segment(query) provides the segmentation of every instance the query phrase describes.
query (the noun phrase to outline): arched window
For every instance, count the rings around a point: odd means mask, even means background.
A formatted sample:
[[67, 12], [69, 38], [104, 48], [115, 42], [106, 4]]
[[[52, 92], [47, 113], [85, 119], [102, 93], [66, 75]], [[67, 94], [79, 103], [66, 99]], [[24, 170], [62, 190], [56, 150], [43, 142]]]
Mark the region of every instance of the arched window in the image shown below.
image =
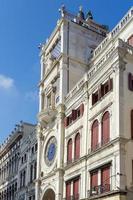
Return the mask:
[[33, 164], [31, 164], [30, 167], [30, 182], [32, 182], [33, 178]]
[[36, 179], [37, 169], [37, 162], [35, 162], [34, 165], [34, 179]]
[[102, 118], [102, 129], [101, 140], [101, 144], [105, 144], [109, 142], [110, 136], [110, 115], [108, 111], [106, 112], [105, 112]]
[[98, 120], [95, 120], [92, 125], [91, 133], [92, 131], [91, 138], [91, 148], [92, 150], [96, 150], [98, 147], [98, 139], [99, 129], [98, 124]]
[[67, 146], [67, 162], [72, 162], [72, 139], [69, 139]]
[[79, 159], [80, 157], [80, 135], [78, 132], [75, 138], [75, 144], [74, 157], [75, 159]]

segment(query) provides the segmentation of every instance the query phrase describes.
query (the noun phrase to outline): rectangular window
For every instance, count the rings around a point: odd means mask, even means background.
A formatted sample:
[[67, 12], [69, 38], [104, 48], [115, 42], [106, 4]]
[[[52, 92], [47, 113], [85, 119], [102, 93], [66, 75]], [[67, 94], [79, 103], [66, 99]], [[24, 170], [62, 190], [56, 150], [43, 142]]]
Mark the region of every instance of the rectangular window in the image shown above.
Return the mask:
[[26, 182], [26, 171], [24, 169], [23, 174], [23, 186], [25, 186]]
[[51, 53], [52, 57], [56, 59], [57, 58], [60, 56], [61, 50], [61, 39], [58, 39], [55, 43], [51, 51]]
[[21, 162], [23, 165], [23, 157], [22, 155]]
[[82, 103], [77, 109], [73, 109], [70, 115], [64, 118], [64, 126], [67, 127], [68, 126], [78, 118], [82, 116], [83, 116], [84, 110], [84, 104]]
[[128, 89], [131, 91], [133, 91], [133, 76], [130, 72], [128, 75]]
[[[110, 177], [111, 179], [110, 172], [110, 167], [111, 165], [109, 164], [107, 165], [105, 165], [98, 169], [94, 170], [90, 172], [90, 196], [97, 195], [101, 194], [102, 193], [110, 191]], [[98, 176], [99, 172], [102, 175]]]
[[108, 78], [110, 79], [109, 80], [105, 82], [105, 83], [101, 85], [101, 95], [102, 97], [106, 94], [111, 90], [112, 90], [113, 86], [113, 79]]
[[36, 179], [37, 167], [37, 162], [35, 162], [34, 165], [34, 179]]
[[32, 154], [34, 153], [34, 145], [31, 150]]
[[[79, 180], [80, 182], [79, 176], [75, 178], [70, 180], [67, 182], [66, 183], [66, 200], [73, 200], [71, 199], [75, 200], [79, 200]], [[73, 190], [71, 191], [72, 188], [70, 187], [73, 186]]]
[[27, 156], [28, 155], [24, 154], [24, 161], [28, 160], [27, 159]]
[[101, 188], [102, 188], [101, 192], [103, 193], [109, 191], [110, 191], [110, 166], [108, 166], [104, 167], [101, 171]]
[[107, 81], [103, 84], [100, 85], [98, 90], [94, 93], [92, 95], [92, 105], [93, 105], [101, 99], [101, 97], [102, 97], [106, 94], [113, 89], [113, 79], [109, 78], [108, 81]]
[[109, 85], [107, 81], [104, 85], [104, 94], [108, 93], [109, 91]]
[[35, 147], [35, 151], [37, 151], [38, 146], [36, 142]]
[[96, 92], [92, 94], [92, 105], [94, 105], [97, 101], [98, 103], [99, 97], [99, 92], [97, 90]]
[[76, 120], [77, 116], [77, 110], [72, 110], [72, 120]]
[[33, 178], [33, 165], [31, 163], [30, 170], [30, 182], [32, 182]]

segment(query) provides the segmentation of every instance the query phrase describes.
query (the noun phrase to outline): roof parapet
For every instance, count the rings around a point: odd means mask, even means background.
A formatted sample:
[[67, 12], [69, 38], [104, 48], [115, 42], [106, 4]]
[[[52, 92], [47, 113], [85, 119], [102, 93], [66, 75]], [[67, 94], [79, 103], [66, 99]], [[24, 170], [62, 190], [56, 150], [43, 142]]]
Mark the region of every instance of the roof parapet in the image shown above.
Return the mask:
[[108, 35], [94, 51], [93, 53], [93, 57], [97, 56], [108, 43], [110, 40], [115, 38], [120, 32], [129, 22], [133, 17], [133, 7], [131, 7], [131, 8], [120, 21], [113, 29]]
[[13, 139], [14, 138], [15, 138], [18, 133], [22, 133], [23, 131], [23, 123], [21, 120], [20, 123], [15, 125], [13, 132], [12, 130], [11, 132], [4, 142], [1, 144], [0, 145], [0, 153], [6, 146], [6, 145], [10, 143]]

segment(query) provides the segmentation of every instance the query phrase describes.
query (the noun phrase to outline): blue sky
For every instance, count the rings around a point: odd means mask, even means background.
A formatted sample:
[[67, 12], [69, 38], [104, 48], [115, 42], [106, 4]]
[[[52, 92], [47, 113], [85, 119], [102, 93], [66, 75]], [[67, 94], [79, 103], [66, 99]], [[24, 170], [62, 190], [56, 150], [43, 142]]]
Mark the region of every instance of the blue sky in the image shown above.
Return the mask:
[[58, 10], [61, 5], [65, 4], [66, 8], [73, 13], [76, 14], [80, 5], [82, 5], [85, 13], [89, 10], [91, 10], [93, 14], [95, 20], [99, 23], [109, 25], [111, 30], [116, 24], [123, 16], [133, 4], [131, 0], [66, 0], [62, 1], [58, 0], [12, 0], [0, 0], [0, 142], [2, 142], [10, 133], [14, 129], [14, 125], [21, 120], [33, 123], [36, 123], [36, 117], [38, 110], [38, 84], [40, 76], [39, 53], [38, 47], [39, 43], [43, 43], [52, 31], [56, 24], [57, 20], [60, 16]]

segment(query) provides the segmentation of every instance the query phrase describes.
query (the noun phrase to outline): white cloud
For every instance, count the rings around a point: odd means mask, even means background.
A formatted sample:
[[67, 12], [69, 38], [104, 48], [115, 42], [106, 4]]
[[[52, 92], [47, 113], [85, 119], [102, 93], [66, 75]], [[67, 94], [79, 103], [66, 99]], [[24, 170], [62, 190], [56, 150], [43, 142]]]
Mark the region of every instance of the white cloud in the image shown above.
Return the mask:
[[14, 80], [11, 78], [4, 75], [0, 74], [0, 88], [8, 90], [6, 89], [8, 89], [12, 88], [14, 85]]

